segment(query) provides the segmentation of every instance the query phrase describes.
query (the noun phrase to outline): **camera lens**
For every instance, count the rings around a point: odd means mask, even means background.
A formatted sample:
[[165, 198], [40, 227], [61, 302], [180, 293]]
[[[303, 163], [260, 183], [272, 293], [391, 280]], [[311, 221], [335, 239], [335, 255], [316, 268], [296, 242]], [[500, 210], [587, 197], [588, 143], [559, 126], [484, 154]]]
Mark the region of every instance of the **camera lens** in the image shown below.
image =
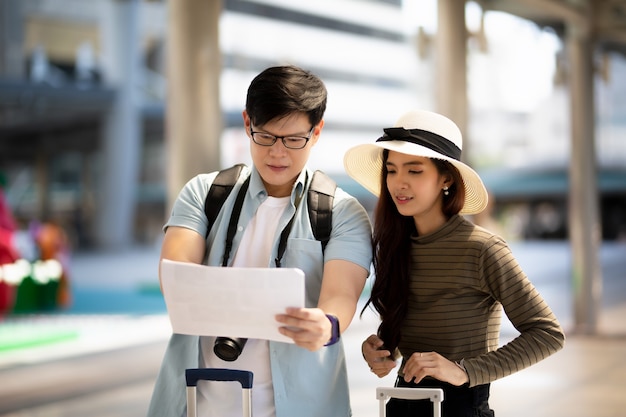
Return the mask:
[[241, 338], [217, 337], [215, 341], [214, 348], [214, 352], [217, 357], [225, 361], [235, 361], [240, 355], [248, 339]]

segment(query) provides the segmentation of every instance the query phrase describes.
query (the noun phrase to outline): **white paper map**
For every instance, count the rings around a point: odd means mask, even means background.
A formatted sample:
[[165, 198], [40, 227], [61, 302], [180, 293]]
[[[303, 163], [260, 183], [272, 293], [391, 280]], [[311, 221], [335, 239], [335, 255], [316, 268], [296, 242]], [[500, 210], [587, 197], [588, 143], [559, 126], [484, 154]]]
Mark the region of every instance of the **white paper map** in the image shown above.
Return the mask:
[[263, 339], [292, 343], [293, 340], [279, 333], [278, 328], [282, 325], [275, 320], [276, 314], [284, 313], [286, 307], [304, 307], [304, 273], [300, 269], [290, 268], [263, 268], [213, 267], [164, 259], [161, 263], [161, 282], [167, 310], [174, 333], [194, 335], [239, 337]]

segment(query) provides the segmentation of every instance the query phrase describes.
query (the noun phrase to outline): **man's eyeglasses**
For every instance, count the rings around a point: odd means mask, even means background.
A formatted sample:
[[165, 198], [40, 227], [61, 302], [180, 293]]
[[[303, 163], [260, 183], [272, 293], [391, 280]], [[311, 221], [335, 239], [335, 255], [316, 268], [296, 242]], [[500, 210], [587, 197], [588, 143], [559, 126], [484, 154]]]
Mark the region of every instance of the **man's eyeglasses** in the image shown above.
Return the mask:
[[251, 126], [250, 134], [251, 132], [252, 139], [255, 143], [261, 146], [273, 146], [279, 138], [287, 149], [301, 149], [305, 147], [307, 143], [310, 139], [314, 130], [315, 126], [313, 126], [309, 133], [307, 137], [301, 136], [283, 136], [283, 137], [271, 135], [271, 134], [263, 132], [257, 132], [253, 131]]

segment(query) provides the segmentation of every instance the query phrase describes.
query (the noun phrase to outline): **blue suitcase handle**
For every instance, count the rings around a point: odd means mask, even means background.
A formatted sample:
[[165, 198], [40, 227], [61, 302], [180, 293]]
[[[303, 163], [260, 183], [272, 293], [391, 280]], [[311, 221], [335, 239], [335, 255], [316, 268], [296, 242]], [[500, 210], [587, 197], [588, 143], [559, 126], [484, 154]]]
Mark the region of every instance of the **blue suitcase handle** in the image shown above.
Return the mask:
[[253, 373], [250, 371], [227, 369], [213, 368], [200, 368], [198, 369], [186, 369], [185, 373], [186, 379], [187, 387], [193, 387], [197, 386], [197, 382], [201, 380], [216, 381], [238, 381], [242, 385], [242, 389], [252, 389], [253, 379]]

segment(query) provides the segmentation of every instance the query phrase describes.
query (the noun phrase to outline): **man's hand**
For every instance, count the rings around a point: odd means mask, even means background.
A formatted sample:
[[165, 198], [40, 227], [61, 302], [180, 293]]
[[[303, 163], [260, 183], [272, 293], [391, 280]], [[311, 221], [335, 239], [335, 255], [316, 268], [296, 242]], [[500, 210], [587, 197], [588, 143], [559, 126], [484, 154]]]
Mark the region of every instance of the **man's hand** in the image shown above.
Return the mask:
[[330, 340], [332, 333], [332, 326], [324, 311], [318, 308], [287, 308], [285, 314], [276, 315], [276, 320], [285, 326], [279, 328], [280, 333], [292, 339], [296, 345], [311, 351], [315, 351], [321, 348]]

